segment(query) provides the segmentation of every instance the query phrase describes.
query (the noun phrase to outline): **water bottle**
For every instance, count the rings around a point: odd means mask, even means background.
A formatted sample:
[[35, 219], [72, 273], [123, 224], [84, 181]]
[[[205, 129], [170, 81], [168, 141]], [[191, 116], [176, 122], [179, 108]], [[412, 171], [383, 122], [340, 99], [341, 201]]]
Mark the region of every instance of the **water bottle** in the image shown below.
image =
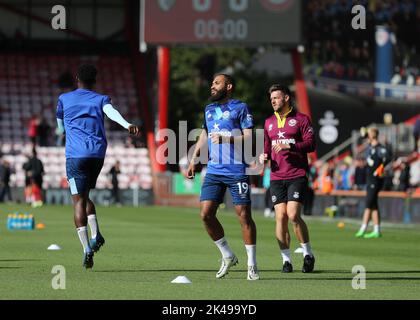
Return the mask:
[[34, 230], [35, 226], [35, 222], [34, 217], [31, 213], [28, 217], [28, 230]]
[[15, 213], [12, 215], [11, 224], [11, 230], [12, 230], [16, 229], [17, 221], [17, 217], [18, 217], [17, 213]]
[[24, 216], [23, 214], [19, 214], [18, 216], [17, 223], [17, 228], [18, 230], [22, 230], [23, 229], [24, 221]]
[[12, 224], [13, 214], [8, 214], [7, 223], [7, 229], [11, 230], [12, 228]]

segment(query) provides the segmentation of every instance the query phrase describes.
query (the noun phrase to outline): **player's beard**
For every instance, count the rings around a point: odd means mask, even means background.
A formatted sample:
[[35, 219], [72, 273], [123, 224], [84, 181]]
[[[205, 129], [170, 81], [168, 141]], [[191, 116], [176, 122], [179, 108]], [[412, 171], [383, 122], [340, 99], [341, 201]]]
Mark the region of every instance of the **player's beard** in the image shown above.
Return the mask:
[[208, 99], [213, 102], [217, 102], [222, 100], [226, 98], [228, 93], [227, 88], [225, 88], [218, 90], [215, 94], [211, 94], [210, 98]]
[[286, 109], [286, 104], [283, 100], [282, 103], [276, 107], [273, 107], [274, 111], [280, 113], [284, 112], [285, 110], [286, 112], [287, 107]]

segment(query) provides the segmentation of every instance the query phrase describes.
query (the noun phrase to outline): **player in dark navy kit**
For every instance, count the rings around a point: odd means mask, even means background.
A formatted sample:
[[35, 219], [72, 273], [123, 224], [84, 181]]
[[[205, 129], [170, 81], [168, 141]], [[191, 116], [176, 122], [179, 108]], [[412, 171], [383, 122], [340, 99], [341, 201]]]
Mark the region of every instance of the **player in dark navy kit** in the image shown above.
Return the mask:
[[234, 80], [231, 76], [224, 74], [215, 75], [211, 88], [211, 98], [212, 103], [205, 108], [203, 129], [196, 146], [187, 173], [188, 178], [193, 178], [200, 150], [208, 142], [209, 158], [206, 176], [202, 187], [200, 200], [201, 204], [201, 216], [208, 233], [219, 249], [222, 255], [222, 264], [215, 278], [222, 278], [227, 274], [230, 268], [238, 263], [238, 259], [229, 246], [224, 234], [223, 228], [216, 216], [218, 206], [222, 202], [227, 188], [231, 193], [236, 212], [239, 218], [248, 258], [248, 280], [259, 280], [256, 258], [256, 227], [251, 215], [251, 207], [249, 178], [246, 174], [246, 169], [242, 149], [242, 144], [245, 139], [252, 139], [253, 118], [246, 103], [230, 98], [235, 88]]
[[[380, 216], [378, 204], [378, 194], [383, 186], [383, 182], [384, 168], [391, 160], [387, 149], [379, 143], [378, 138], [379, 132], [377, 128], [372, 127], [367, 130], [369, 144], [366, 155], [367, 161], [367, 183], [366, 206], [361, 227], [355, 236], [359, 238], [361, 237], [366, 238], [377, 238], [381, 237], [380, 224]], [[374, 224], [374, 230], [369, 233], [365, 233], [367, 229], [371, 216]]]
[[287, 86], [275, 85], [270, 87], [269, 92], [271, 103], [275, 113], [265, 121], [264, 132], [264, 153], [260, 157], [261, 164], [271, 159], [271, 166], [270, 189], [276, 216], [276, 235], [283, 260], [283, 272], [292, 272], [293, 268], [290, 253], [290, 234], [288, 228], [288, 220], [292, 222], [296, 236], [300, 243], [303, 250], [304, 262], [302, 272], [312, 272], [314, 267], [315, 259], [310, 246], [308, 228], [301, 216], [301, 209], [308, 184], [307, 174], [309, 169], [308, 165], [307, 154], [315, 150], [315, 139], [313, 129], [309, 117], [297, 111], [291, 104], [291, 94]]
[[[112, 105], [109, 97], [92, 91], [96, 78], [97, 71], [95, 67], [90, 65], [83, 65], [78, 68], [77, 77], [78, 89], [59, 96], [57, 107], [57, 122], [59, 131], [66, 134], [66, 171], [74, 206], [74, 219], [78, 235], [84, 250], [83, 259], [83, 267], [88, 268], [93, 268], [93, 255], [105, 242], [98, 228], [95, 205], [89, 198], [89, 193], [91, 189], [95, 188], [96, 182], [103, 165], [107, 146], [107, 142], [105, 134], [104, 119], [105, 115], [125, 128], [132, 134], [139, 135], [138, 127], [127, 122]], [[87, 228], [88, 222], [91, 229], [91, 239], [89, 240]]]

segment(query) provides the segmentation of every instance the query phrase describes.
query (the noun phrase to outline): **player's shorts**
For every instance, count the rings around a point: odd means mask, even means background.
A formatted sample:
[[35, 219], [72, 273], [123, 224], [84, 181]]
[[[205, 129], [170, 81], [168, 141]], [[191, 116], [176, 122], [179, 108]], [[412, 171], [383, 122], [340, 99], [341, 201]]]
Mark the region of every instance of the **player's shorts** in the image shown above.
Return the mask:
[[306, 176], [294, 179], [288, 180], [271, 180], [270, 184], [271, 200], [274, 206], [281, 203], [286, 203], [289, 201], [295, 201], [303, 204], [305, 199], [306, 194], [308, 185], [308, 180]]
[[382, 188], [383, 184], [383, 179], [376, 179], [372, 181], [368, 181], [366, 189], [367, 190], [366, 199], [366, 208], [369, 209], [374, 210], [378, 209], [378, 194]]
[[66, 161], [66, 167], [67, 177], [70, 189], [72, 195], [82, 194], [90, 190], [95, 188], [97, 179], [103, 166], [104, 160], [103, 158], [67, 158]]
[[222, 203], [227, 188], [229, 188], [232, 197], [232, 201], [234, 205], [246, 205], [251, 203], [250, 192], [249, 176], [244, 175], [234, 176], [217, 175], [211, 174], [206, 174], [202, 187], [201, 192], [200, 201], [213, 201], [218, 203]]

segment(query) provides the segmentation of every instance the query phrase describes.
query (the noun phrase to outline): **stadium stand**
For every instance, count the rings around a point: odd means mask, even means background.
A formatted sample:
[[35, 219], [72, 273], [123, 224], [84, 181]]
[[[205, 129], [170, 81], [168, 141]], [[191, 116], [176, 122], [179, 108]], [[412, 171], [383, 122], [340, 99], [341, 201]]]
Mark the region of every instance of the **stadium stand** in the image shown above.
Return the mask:
[[418, 66], [420, 59], [420, 43], [416, 36], [420, 30], [420, 1], [413, 1], [379, 0], [370, 2], [363, 0], [357, 2], [367, 8], [367, 27], [365, 31], [351, 29], [351, 13], [352, 1], [346, 0], [306, 0], [305, 23], [305, 34], [308, 40], [305, 69], [307, 74], [356, 81], [373, 81], [374, 76], [375, 37], [374, 25], [385, 25], [389, 27], [394, 36], [394, 73], [392, 84], [403, 84], [409, 86], [420, 86], [420, 72]]
[[[31, 145], [27, 134], [29, 117], [35, 114], [45, 119], [50, 128], [56, 128], [56, 118], [55, 109], [58, 96], [63, 92], [59, 85], [59, 76], [69, 71], [72, 75], [79, 65], [83, 63], [93, 63], [102, 71], [98, 76], [98, 82], [95, 89], [99, 92], [109, 95], [120, 112], [129, 119], [136, 122], [140, 122], [140, 117], [137, 106], [138, 100], [129, 58], [117, 56], [68, 56], [48, 55], [0, 54], [0, 138], [1, 152], [6, 160], [10, 162], [15, 171], [11, 178], [12, 187], [24, 187], [24, 173], [22, 166], [31, 150]], [[109, 179], [106, 175], [111, 167], [118, 159], [121, 163], [120, 188], [133, 188], [152, 189], [152, 176], [148, 149], [144, 147], [140, 148], [124, 148], [128, 133], [109, 121], [105, 121], [109, 146], [105, 163], [97, 184], [97, 188], [107, 188]], [[65, 165], [64, 148], [56, 146], [54, 134], [50, 134], [48, 142], [49, 147], [37, 147], [39, 157], [44, 164], [45, 173], [44, 182], [44, 188], [59, 188], [65, 176]]]
[[[67, 72], [73, 73], [81, 63], [94, 63], [99, 69], [105, 71], [98, 75], [97, 91], [109, 95], [118, 108], [120, 112], [130, 119], [140, 120], [137, 105], [138, 101], [134, 85], [133, 75], [130, 66], [129, 58], [116, 56], [73, 56], [2, 54], [0, 58], [0, 104], [1, 108], [0, 133], [2, 141], [9, 142], [20, 142], [27, 141], [27, 124], [32, 114], [36, 114], [45, 118], [52, 129], [56, 127], [55, 110], [57, 98], [63, 92], [58, 85], [58, 78], [62, 73]], [[126, 137], [126, 132], [119, 130], [113, 130], [116, 126], [111, 126], [110, 122], [105, 122], [108, 135], [108, 140], [112, 143], [122, 143]]]
[[[121, 162], [121, 173], [119, 180], [121, 189], [139, 187], [143, 189], [152, 189], [152, 175], [148, 153], [148, 149], [144, 148], [136, 148], [128, 149], [118, 146], [115, 147], [111, 146], [108, 149], [107, 154], [102, 172], [98, 179], [97, 188], [109, 188], [109, 179], [107, 174], [114, 163], [118, 160]], [[45, 175], [43, 188], [60, 188], [63, 178], [65, 178], [65, 160], [63, 147], [37, 147], [38, 156], [44, 164]], [[23, 187], [25, 178], [24, 172], [22, 168], [23, 164], [26, 160], [26, 155], [29, 155], [31, 150], [31, 144], [12, 143], [3, 143], [1, 150], [4, 159], [10, 162], [15, 172], [11, 177], [12, 186], [19, 187]]]

